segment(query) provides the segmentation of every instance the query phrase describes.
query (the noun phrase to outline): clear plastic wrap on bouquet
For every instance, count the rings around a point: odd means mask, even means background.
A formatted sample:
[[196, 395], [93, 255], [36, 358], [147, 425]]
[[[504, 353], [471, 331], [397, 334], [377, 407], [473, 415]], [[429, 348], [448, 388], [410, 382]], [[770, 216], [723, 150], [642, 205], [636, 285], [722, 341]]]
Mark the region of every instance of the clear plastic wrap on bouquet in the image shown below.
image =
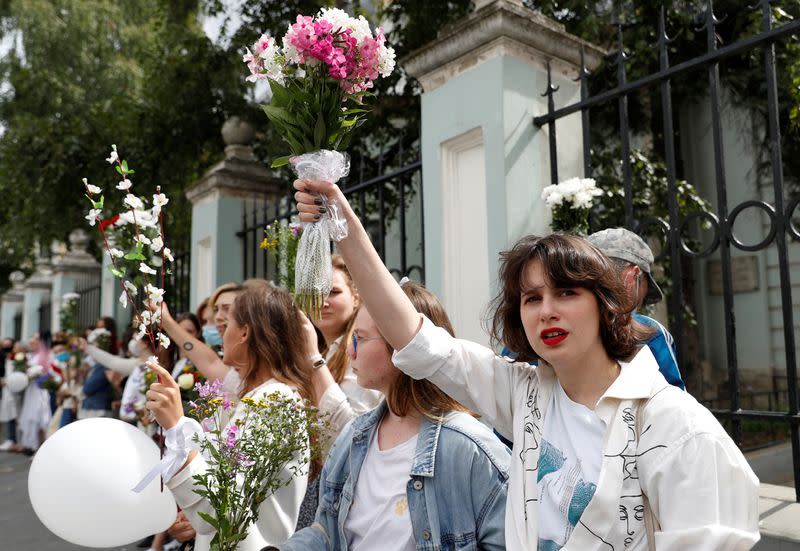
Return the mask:
[[[322, 214], [319, 221], [305, 224], [297, 250], [295, 274], [295, 300], [299, 307], [313, 319], [319, 319], [324, 301], [330, 293], [332, 286], [331, 252], [330, 241], [339, 241], [347, 237], [348, 232], [347, 223], [336, 201], [329, 202], [326, 197], [321, 196], [322, 204], [326, 212]], [[292, 157], [290, 163], [299, 179], [320, 180], [336, 183], [349, 173], [350, 161], [346, 153], [329, 150], [321, 150]]]

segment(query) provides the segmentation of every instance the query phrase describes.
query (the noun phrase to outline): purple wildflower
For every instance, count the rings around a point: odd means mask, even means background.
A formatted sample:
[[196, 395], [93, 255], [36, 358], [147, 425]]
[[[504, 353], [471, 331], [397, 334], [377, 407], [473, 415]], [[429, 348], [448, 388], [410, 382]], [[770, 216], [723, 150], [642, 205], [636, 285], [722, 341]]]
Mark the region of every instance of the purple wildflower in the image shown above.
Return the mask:
[[231, 401], [228, 398], [226, 394], [225, 396], [222, 404], [222, 408], [227, 411], [227, 410], [231, 409], [232, 405]]
[[227, 428], [227, 436], [226, 445], [228, 449], [232, 449], [235, 445], [239, 428], [237, 425], [233, 424]]
[[212, 382], [207, 382], [202, 384], [198, 383], [195, 385], [195, 389], [198, 393], [200, 398], [207, 399], [212, 399], [218, 397], [220, 394], [220, 390], [222, 387], [222, 382], [216, 379]]
[[302, 230], [302, 226], [298, 224], [290, 224], [289, 226], [292, 233], [293, 237], [298, 237]]
[[215, 422], [213, 418], [207, 417], [208, 418], [204, 418], [201, 422], [201, 426], [205, 432], [209, 432], [213, 431]]

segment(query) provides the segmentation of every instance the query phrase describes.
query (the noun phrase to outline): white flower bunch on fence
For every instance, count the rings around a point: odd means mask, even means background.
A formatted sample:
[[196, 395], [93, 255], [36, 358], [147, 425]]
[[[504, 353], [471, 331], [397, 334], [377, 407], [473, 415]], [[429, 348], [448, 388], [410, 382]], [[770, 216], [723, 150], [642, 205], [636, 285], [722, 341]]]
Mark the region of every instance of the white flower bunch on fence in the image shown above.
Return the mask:
[[554, 185], [550, 185], [544, 188], [541, 196], [552, 212], [552, 227], [554, 231], [559, 231], [583, 234], [588, 233], [588, 216], [595, 197], [602, 195], [603, 191], [596, 187], [595, 180], [590, 178], [580, 178], [576, 177]]

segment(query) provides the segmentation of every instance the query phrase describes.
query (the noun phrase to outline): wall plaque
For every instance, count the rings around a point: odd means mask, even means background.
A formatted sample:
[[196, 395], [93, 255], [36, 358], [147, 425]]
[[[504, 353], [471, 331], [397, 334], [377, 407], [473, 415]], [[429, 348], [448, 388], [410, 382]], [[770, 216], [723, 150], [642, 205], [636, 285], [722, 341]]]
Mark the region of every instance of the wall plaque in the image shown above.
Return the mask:
[[[758, 257], [754, 255], [747, 256], [739, 256], [731, 258], [731, 265], [732, 287], [734, 293], [750, 292], [758, 290], [759, 286]], [[715, 295], [723, 295], [722, 276], [722, 265], [721, 260], [714, 259], [707, 262], [707, 270], [709, 290], [710, 294]]]

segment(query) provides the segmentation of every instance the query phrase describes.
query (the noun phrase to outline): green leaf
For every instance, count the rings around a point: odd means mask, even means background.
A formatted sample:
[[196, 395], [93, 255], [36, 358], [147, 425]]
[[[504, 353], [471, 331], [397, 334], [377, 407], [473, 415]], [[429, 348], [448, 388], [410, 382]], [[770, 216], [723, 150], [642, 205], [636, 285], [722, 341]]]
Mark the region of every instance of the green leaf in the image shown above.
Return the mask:
[[279, 83], [271, 79], [267, 79], [272, 93], [271, 105], [280, 106], [288, 104], [290, 102], [291, 98], [290, 94], [286, 87]]
[[116, 277], [120, 278], [124, 277], [124, 273], [120, 270], [114, 267], [113, 265], [109, 265], [108, 268], [111, 273]]
[[273, 160], [271, 164], [271, 168], [276, 168], [287, 165], [291, 156], [281, 156], [283, 157], [278, 157]]
[[99, 201], [93, 201], [93, 208], [98, 209], [103, 209], [104, 207], [104, 196], [101, 196]]
[[215, 518], [208, 514], [204, 512], [198, 511], [199, 516], [209, 524], [217, 530], [219, 530], [219, 524]]
[[264, 111], [270, 120], [276, 120], [284, 124], [291, 125], [296, 125], [296, 121], [292, 117], [286, 110], [282, 108], [269, 105], [263, 105], [262, 107]]
[[115, 167], [116, 171], [121, 175], [124, 175], [123, 172], [122, 168], [117, 164]]
[[320, 113], [317, 118], [317, 119], [314, 131], [314, 141], [316, 149], [321, 149], [324, 144], [325, 137], [326, 131], [325, 123], [323, 115]]

